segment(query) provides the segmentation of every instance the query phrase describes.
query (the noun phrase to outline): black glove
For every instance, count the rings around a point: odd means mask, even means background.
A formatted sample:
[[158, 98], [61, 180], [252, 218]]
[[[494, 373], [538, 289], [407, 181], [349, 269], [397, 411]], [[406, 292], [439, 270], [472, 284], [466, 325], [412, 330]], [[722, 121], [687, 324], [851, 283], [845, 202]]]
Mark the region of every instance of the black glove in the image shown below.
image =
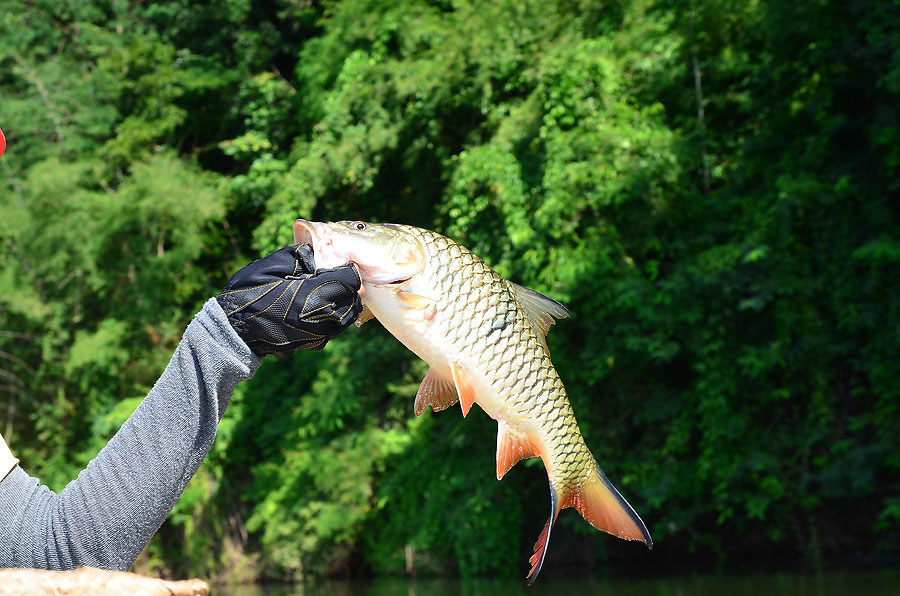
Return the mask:
[[281, 249], [240, 269], [231, 279], [217, 299], [237, 333], [259, 357], [272, 353], [282, 358], [297, 349], [321, 349], [326, 342], [354, 322], [362, 309], [359, 293], [361, 281], [356, 265], [350, 264], [332, 269], [315, 269], [312, 250], [304, 244]]

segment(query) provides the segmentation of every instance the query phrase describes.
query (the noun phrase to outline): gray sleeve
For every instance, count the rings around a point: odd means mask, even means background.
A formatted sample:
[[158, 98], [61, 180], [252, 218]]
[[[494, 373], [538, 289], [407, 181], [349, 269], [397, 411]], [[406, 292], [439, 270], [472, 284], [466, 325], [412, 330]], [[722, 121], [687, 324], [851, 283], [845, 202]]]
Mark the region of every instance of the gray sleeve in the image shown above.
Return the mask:
[[148, 395], [102, 451], [58, 496], [18, 466], [0, 482], [0, 567], [23, 567], [64, 570], [86, 565], [113, 570], [127, 570], [165, 519], [211, 447], [217, 427], [237, 383], [250, 377], [261, 362], [237, 335], [215, 299], [210, 299], [189, 325], [167, 368]]

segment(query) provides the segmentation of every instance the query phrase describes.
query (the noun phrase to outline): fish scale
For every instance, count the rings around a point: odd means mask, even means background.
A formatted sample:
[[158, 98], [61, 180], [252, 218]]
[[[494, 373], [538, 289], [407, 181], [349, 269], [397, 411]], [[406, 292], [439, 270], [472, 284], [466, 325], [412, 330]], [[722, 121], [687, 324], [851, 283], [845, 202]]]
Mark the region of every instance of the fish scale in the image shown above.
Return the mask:
[[551, 514], [535, 546], [528, 578], [532, 583], [542, 567], [554, 521], [562, 508], [575, 507], [590, 524], [613, 535], [653, 545], [645, 525], [605, 476], [584, 441], [560, 377], [553, 366], [544, 335], [557, 318], [568, 317], [568, 311], [556, 301], [504, 279], [472, 252], [441, 234], [407, 225], [358, 222], [317, 223], [298, 220], [294, 225], [295, 241], [312, 243], [318, 267], [334, 266], [351, 261], [358, 264], [365, 290], [365, 308], [395, 336], [431, 366], [416, 397], [415, 411], [418, 415], [430, 405], [436, 413], [459, 401], [464, 417], [475, 402], [498, 423], [497, 474], [498, 480], [521, 458], [540, 456], [547, 470], [551, 495]]
[[[510, 406], [513, 416], [530, 416], [538, 420], [545, 432], [543, 441], [549, 450], [547, 466], [549, 476], [562, 490], [580, 487], [589, 479], [593, 472], [594, 459], [583, 440], [563, 386], [546, 352], [539, 344], [535, 332], [502, 278], [469, 251], [443, 236], [425, 232], [426, 250], [431, 250], [433, 256], [442, 260], [438, 271], [449, 271], [449, 277], [456, 282], [449, 285], [454, 290], [444, 295], [449, 328], [460, 326], [468, 331], [470, 325], [477, 328], [490, 327], [490, 322], [473, 318], [484, 311], [471, 305], [473, 279], [478, 279], [477, 274], [488, 271], [488, 284], [492, 285], [498, 302], [506, 306], [503, 319], [512, 314], [514, 325], [504, 337], [520, 336], [514, 358], [502, 368], [491, 366], [498, 361], [503, 362], [502, 355], [497, 353], [496, 343], [486, 342], [482, 353], [486, 370], [496, 375], [492, 384], [504, 387], [499, 396]], [[536, 363], [544, 374], [542, 378], [532, 372]], [[469, 338], [465, 335], [457, 340], [465, 341]]]

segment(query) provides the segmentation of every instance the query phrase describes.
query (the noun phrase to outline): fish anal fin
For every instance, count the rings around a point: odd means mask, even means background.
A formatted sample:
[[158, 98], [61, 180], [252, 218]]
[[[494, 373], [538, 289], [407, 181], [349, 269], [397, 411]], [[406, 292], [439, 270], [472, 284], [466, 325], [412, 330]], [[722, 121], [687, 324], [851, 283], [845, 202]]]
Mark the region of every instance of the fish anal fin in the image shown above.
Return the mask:
[[496, 454], [497, 476], [498, 481], [520, 460], [541, 455], [538, 446], [527, 434], [518, 432], [512, 429], [504, 422], [498, 420], [497, 450]]
[[635, 511], [612, 484], [597, 464], [595, 475], [583, 486], [570, 492], [561, 499], [561, 508], [574, 507], [590, 524], [596, 528], [623, 539], [643, 542], [652, 550], [653, 543], [647, 527]]
[[475, 401], [475, 394], [474, 390], [466, 379], [462, 370], [456, 365], [451, 362], [450, 367], [452, 376], [459, 398], [459, 402], [461, 406], [463, 417], [466, 417], [468, 413]]
[[361, 327], [365, 323], [374, 318], [374, 315], [368, 307], [364, 305], [362, 310], [356, 319], [355, 324], [357, 327]]
[[547, 350], [546, 336], [550, 326], [554, 324], [556, 320], [569, 317], [570, 313], [562, 304], [538, 292], [512, 282], [508, 282], [526, 316], [536, 331], [538, 338]]
[[551, 531], [561, 508], [557, 497], [557, 493], [552, 484], [550, 485], [551, 499], [551, 514], [544, 527], [535, 544], [533, 553], [529, 560], [532, 566], [526, 578], [527, 583], [529, 586], [533, 584], [541, 570], [548, 548]]
[[415, 415], [419, 416], [430, 406], [435, 413], [446, 409], [453, 405], [459, 400], [454, 383], [437, 373], [432, 367], [425, 376], [417, 392], [414, 405]]

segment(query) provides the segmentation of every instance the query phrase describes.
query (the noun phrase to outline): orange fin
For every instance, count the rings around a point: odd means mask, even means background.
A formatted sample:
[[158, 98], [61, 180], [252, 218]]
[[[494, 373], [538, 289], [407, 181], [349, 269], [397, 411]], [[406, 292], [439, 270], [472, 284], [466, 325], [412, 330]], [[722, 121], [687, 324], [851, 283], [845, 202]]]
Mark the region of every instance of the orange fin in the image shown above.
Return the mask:
[[527, 583], [529, 586], [533, 584], [541, 570], [547, 551], [549, 544], [550, 533], [561, 508], [558, 500], [556, 491], [551, 482], [550, 486], [551, 498], [551, 514], [534, 546], [534, 551], [529, 561], [532, 566], [526, 578]]
[[496, 454], [497, 474], [497, 479], [501, 480], [505, 473], [519, 461], [526, 458], [540, 456], [539, 450], [535, 442], [526, 434], [514, 431], [502, 421], [498, 421], [497, 450]]
[[408, 308], [417, 309], [424, 309], [434, 305], [435, 301], [426, 297], [401, 290], [397, 292], [397, 296]]
[[645, 524], [634, 510], [611, 483], [597, 464], [595, 476], [583, 486], [569, 493], [562, 499], [561, 508], [573, 507], [594, 527], [626, 540], [643, 541], [651, 550], [654, 544]]
[[456, 387], [463, 415], [465, 418], [475, 401], [475, 394], [474, 390], [465, 378], [464, 374], [455, 364], [451, 363], [450, 366], [452, 377]]
[[455, 404], [459, 399], [453, 383], [435, 372], [432, 367], [427, 373], [422, 382], [416, 395], [414, 408], [416, 416], [420, 415], [430, 406], [435, 413], [446, 409]]
[[374, 318], [374, 316], [368, 306], [363, 306], [363, 308], [356, 320], [355, 323], [357, 327], [361, 327], [365, 323]]

